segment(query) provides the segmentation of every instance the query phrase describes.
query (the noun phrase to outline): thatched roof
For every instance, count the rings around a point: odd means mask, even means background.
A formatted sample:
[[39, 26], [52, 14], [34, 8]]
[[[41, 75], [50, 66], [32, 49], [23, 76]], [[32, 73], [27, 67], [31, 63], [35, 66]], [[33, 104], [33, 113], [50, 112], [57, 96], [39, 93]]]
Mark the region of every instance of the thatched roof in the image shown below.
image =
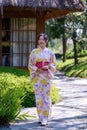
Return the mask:
[[41, 8], [51, 9], [49, 8], [53, 9], [52, 8], [60, 9], [61, 10], [65, 8], [66, 9], [75, 10], [79, 10], [79, 11], [84, 9], [84, 6], [82, 0], [0, 0], [0, 6], [10, 6], [25, 7], [38, 8], [42, 7]]
[[35, 11], [38, 9], [44, 10], [45, 11], [50, 10], [51, 12], [51, 14], [48, 12], [46, 16], [46, 19], [51, 18], [52, 18], [52, 16], [56, 17], [60, 17], [69, 13], [74, 12], [80, 11], [84, 11], [84, 6], [85, 8], [83, 1], [81, 0], [0, 0], [1, 13], [2, 12], [4, 11], [2, 11], [3, 7], [15, 7], [22, 8], [27, 9], [25, 8], [30, 9], [35, 9]]

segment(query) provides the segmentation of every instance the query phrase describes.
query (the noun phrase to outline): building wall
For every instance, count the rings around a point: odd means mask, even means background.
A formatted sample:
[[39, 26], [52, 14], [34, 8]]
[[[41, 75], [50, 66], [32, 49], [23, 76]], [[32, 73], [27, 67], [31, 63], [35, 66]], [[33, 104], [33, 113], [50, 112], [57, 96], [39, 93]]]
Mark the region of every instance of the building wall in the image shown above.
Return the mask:
[[2, 39], [1, 37], [2, 45], [2, 66], [18, 66], [23, 67], [21, 66], [26, 66], [28, 65], [28, 61], [29, 55], [32, 49], [35, 48], [36, 42], [36, 19], [34, 18], [6, 18], [2, 19]]
[[[44, 17], [44, 13], [38, 11], [37, 13], [35, 10], [27, 9], [21, 8], [23, 9], [17, 8], [9, 8], [11, 7], [7, 8], [7, 7], [3, 9], [3, 13], [1, 17], [0, 26], [0, 59], [0, 65], [3, 66], [9, 66], [22, 67], [26, 67], [28, 65], [29, 55], [32, 49], [36, 47], [37, 41], [37, 35], [42, 32], [44, 32], [44, 27], [45, 27], [44, 23], [45, 19]], [[8, 49], [7, 47], [8, 45]]]

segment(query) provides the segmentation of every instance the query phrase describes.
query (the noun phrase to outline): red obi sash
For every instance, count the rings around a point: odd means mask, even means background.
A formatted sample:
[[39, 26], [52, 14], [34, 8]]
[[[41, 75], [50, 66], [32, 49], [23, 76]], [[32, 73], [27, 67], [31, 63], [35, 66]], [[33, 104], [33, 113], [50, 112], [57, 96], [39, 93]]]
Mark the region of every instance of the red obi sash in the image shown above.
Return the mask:
[[[46, 62], [40, 61], [41, 62], [36, 62], [36, 66], [39, 70], [40, 69], [44, 66], [50, 65], [49, 64], [49, 62], [47, 60]], [[47, 70], [46, 68], [45, 70]]]

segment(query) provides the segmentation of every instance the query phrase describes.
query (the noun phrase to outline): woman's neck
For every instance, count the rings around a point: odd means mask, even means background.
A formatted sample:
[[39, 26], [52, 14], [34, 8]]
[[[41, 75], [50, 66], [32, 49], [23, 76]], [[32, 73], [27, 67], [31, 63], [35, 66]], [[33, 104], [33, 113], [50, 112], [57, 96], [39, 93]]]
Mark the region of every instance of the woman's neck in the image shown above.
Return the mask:
[[44, 47], [39, 47], [43, 50], [46, 48]]

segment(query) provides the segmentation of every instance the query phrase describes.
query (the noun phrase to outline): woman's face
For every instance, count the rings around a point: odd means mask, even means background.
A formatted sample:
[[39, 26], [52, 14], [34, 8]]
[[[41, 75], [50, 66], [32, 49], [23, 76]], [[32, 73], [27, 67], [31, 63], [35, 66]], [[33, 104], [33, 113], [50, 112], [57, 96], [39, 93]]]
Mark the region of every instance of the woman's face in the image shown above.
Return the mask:
[[40, 48], [41, 47], [43, 50], [46, 46], [46, 42], [43, 36], [40, 36], [38, 40], [38, 44]]

